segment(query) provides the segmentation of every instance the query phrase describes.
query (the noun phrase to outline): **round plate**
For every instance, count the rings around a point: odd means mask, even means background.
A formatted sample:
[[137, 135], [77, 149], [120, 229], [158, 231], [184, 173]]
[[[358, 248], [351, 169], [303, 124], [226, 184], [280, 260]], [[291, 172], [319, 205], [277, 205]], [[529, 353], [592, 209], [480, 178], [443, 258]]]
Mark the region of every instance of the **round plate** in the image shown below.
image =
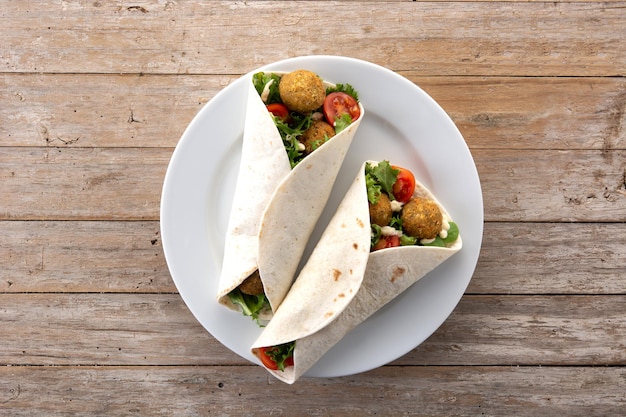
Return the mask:
[[[312, 238], [315, 242], [364, 160], [386, 160], [412, 170], [418, 180], [431, 189], [459, 226], [463, 241], [463, 249], [348, 334], [309, 370], [305, 376], [329, 377], [353, 374], [379, 367], [402, 356], [423, 342], [447, 319], [461, 298], [474, 272], [481, 246], [483, 225], [483, 204], [479, 178], [469, 149], [454, 123], [435, 101], [416, 85], [396, 73], [374, 64], [351, 58], [331, 56], [305, 56], [277, 62], [255, 70], [289, 71], [301, 68], [311, 70], [330, 82], [351, 84], [358, 92], [366, 112], [340, 172], [327, 207]], [[173, 154], [166, 174], [162, 193], [160, 217], [163, 248], [170, 272], [181, 297], [199, 322], [219, 341], [234, 352], [255, 363], [259, 362], [250, 354], [250, 346], [262, 330], [251, 320], [216, 303], [216, 295], [222, 260], [224, 239], [239, 163], [247, 92], [246, 77], [242, 77], [219, 92], [201, 109], [184, 132]]]

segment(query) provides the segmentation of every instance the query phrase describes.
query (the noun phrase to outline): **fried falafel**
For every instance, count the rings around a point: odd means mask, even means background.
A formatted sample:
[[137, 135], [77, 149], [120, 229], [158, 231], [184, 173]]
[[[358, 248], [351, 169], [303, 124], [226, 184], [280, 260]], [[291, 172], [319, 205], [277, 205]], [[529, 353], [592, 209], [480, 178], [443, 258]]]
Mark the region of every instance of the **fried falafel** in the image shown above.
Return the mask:
[[238, 287], [241, 292], [248, 295], [258, 295], [264, 292], [263, 284], [260, 278], [260, 274], [257, 270], [242, 282]]
[[335, 135], [335, 129], [328, 123], [322, 120], [313, 120], [309, 128], [297, 139], [305, 145], [305, 153], [308, 155], [329, 139]]
[[390, 200], [386, 193], [381, 193], [378, 200], [375, 204], [369, 203], [369, 207], [370, 219], [371, 224], [375, 224], [381, 227], [387, 226], [390, 223], [393, 213]]
[[421, 239], [433, 239], [442, 231], [443, 216], [439, 207], [434, 201], [419, 197], [412, 199], [403, 206], [401, 217], [403, 230], [407, 235]]
[[318, 75], [308, 70], [296, 70], [282, 76], [279, 85], [279, 92], [281, 100], [290, 110], [302, 113], [307, 113], [317, 109], [323, 105], [326, 95], [326, 91], [322, 81]]

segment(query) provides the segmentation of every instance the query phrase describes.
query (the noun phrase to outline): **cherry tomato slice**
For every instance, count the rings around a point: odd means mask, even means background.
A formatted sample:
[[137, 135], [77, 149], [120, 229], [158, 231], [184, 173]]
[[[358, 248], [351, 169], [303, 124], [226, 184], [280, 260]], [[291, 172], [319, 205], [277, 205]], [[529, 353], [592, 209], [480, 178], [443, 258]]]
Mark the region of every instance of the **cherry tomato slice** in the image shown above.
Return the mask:
[[279, 103], [273, 103], [266, 106], [269, 112], [270, 112], [275, 116], [286, 122], [289, 118], [290, 116], [288, 108], [283, 104]]
[[402, 203], [406, 203], [411, 200], [414, 192], [416, 183], [415, 178], [411, 171], [407, 170], [407, 169], [395, 166], [392, 166], [392, 168], [400, 171], [394, 184], [392, 190], [394, 196], [396, 200]]
[[381, 237], [377, 243], [376, 243], [372, 249], [372, 252], [377, 250], [395, 247], [400, 246], [400, 240], [399, 236], [395, 235], [391, 235], [393, 236], [385, 236]]
[[[271, 370], [279, 370], [278, 366], [275, 362], [267, 353], [268, 348], [264, 347], [259, 348], [259, 354], [262, 364], [267, 368]], [[284, 360], [283, 365], [285, 367], [294, 366], [294, 360], [292, 355]]]
[[346, 93], [342, 92], [334, 92], [327, 95], [323, 105], [323, 111], [327, 122], [333, 126], [334, 126], [336, 118], [346, 113], [351, 116], [352, 121], [354, 121], [360, 117], [360, 109], [357, 101], [353, 97]]
[[278, 367], [274, 360], [269, 357], [266, 352], [266, 347], [261, 347], [263, 348], [259, 348], [259, 354], [262, 364], [267, 368], [271, 370], [278, 370]]
[[293, 356], [289, 356], [291, 357], [286, 358], [284, 362], [284, 365], [285, 367], [294, 366], [294, 361]]

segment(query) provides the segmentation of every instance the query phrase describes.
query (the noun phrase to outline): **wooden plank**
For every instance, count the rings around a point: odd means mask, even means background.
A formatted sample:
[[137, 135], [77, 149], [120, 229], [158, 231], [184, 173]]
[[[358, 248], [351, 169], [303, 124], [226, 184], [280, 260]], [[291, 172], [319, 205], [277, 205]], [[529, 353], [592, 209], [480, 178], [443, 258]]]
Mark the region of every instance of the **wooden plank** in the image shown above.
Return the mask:
[[[234, 76], [192, 76], [64, 74], [0, 74], [0, 119], [7, 122], [0, 124], [0, 146], [119, 147], [173, 147], [198, 110], [219, 91], [238, 77]], [[626, 78], [592, 78], [446, 77], [421, 77], [413, 71], [400, 73], [429, 93], [452, 117], [472, 149], [486, 148], [499, 149], [626, 149], [626, 114]]]
[[[53, 292], [176, 292], [163, 256], [158, 222], [64, 221], [0, 221], [0, 292], [14, 293]], [[474, 294], [626, 294], [626, 225], [622, 223], [500, 223], [487, 222], [485, 226], [482, 248], [476, 271], [466, 293]]]
[[0, 292], [171, 292], [176, 291], [168, 270], [162, 251], [159, 225], [158, 221], [144, 222], [95, 222], [5, 221], [0, 223]]
[[[244, 365], [249, 363], [214, 340], [195, 319], [177, 294], [0, 294], [0, 327], [2, 331], [3, 348], [0, 352], [0, 364], [15, 365]], [[608, 296], [480, 296], [466, 295], [442, 327], [420, 346], [394, 363], [401, 365], [571, 365], [577, 366], [620, 365], [626, 363], [626, 300], [622, 295]]]
[[540, 221], [544, 222], [577, 221], [626, 222], [626, 153], [622, 151], [563, 151], [475, 150], [473, 154], [480, 177], [485, 205], [485, 219], [489, 221]]
[[[0, 220], [158, 220], [161, 188], [172, 150], [167, 148], [30, 148], [6, 147], [0, 154], [0, 195], [7, 196], [0, 201]], [[571, 221], [626, 222], [626, 150], [594, 151], [492, 150], [474, 150], [473, 153], [481, 180], [485, 205], [485, 220], [490, 221], [546, 221], [550, 222]]]
[[567, 365], [576, 366], [623, 366], [626, 361], [626, 298], [622, 295], [608, 296], [465, 296], [448, 319], [426, 342], [395, 362], [396, 364], [453, 365], [530, 365], [553, 366]]
[[14, 1], [2, 11], [3, 42], [1, 72], [90, 73], [241, 74], [261, 65], [291, 56], [316, 54], [347, 55], [372, 61], [395, 70], [413, 70], [423, 75], [613, 76], [625, 74], [626, 60], [623, 23], [626, 18], [624, 3], [464, 2], [462, 8], [453, 2], [399, 2], [390, 7], [387, 2], [336, 2], [331, 13], [326, 2], [165, 2], [145, 2], [129, 5], [97, 1], [66, 4], [53, 1], [26, 3]]
[[0, 154], [0, 167], [2, 174], [0, 185], [0, 214], [3, 219], [62, 220], [66, 219], [153, 220], [158, 219], [161, 188], [168, 163], [172, 153], [172, 149], [132, 148], [128, 149], [106, 148], [83, 148], [69, 149], [38, 147], [34, 148], [4, 148]]
[[245, 364], [249, 363], [214, 340], [194, 318], [178, 294], [2, 294], [1, 298], [2, 348], [0, 355], [0, 364], [25, 365], [144, 365]]
[[[172, 147], [176, 145], [184, 130], [202, 106], [212, 97], [237, 77], [229, 76], [169, 76], [56, 74], [52, 75], [31, 74], [27, 75], [3, 74], [0, 78], [0, 120], [8, 121], [0, 126], [0, 146], [114, 147]], [[62, 96], [56, 93], [63, 90]]]
[[261, 415], [290, 416], [294, 415], [323, 416], [383, 415], [389, 416], [424, 415], [433, 416], [519, 415], [530, 416], [560, 415], [575, 416], [619, 416], [626, 405], [623, 394], [626, 387], [624, 368], [494, 367], [385, 367], [360, 375], [330, 379], [303, 379], [292, 385], [280, 383], [258, 367], [195, 367], [4, 367], [0, 368], [0, 390], [5, 414], [17, 417], [34, 415], [61, 416], [144, 415], [159, 416], [179, 415], [192, 416], [221, 415], [236, 416]]
[[442, 77], [422, 78], [403, 73], [427, 92], [446, 110], [462, 132], [469, 146], [473, 149], [585, 149], [626, 149], [626, 78], [533, 78], [501, 77], [472, 78]]
[[535, 294], [626, 294], [626, 223], [509, 223], [485, 223], [481, 252], [474, 276], [467, 290], [468, 293]]

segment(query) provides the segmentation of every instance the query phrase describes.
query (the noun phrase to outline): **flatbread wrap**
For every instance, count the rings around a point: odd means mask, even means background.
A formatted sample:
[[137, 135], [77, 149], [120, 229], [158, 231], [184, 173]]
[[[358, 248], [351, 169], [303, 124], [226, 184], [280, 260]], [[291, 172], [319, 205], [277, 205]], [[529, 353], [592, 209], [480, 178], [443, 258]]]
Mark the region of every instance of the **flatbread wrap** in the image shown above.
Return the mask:
[[224, 254], [217, 296], [219, 303], [250, 316], [262, 326], [269, 321], [292, 284], [298, 264], [314, 227], [326, 203], [340, 167], [365, 112], [354, 89], [348, 84], [333, 84], [323, 81], [314, 73], [304, 70], [297, 70], [289, 73], [257, 73], [252, 75], [248, 84], [248, 95], [240, 167], [225, 239]]
[[[350, 331], [462, 248], [462, 242], [457, 226], [443, 206], [424, 185], [416, 181], [410, 171], [389, 165], [387, 161], [378, 163], [366, 161], [288, 294], [271, 321], [251, 347], [252, 352], [269, 372], [281, 381], [291, 384], [297, 380]], [[363, 217], [367, 218], [364, 237], [363, 229], [345, 230], [344, 226]], [[360, 277], [341, 274], [337, 281], [327, 271], [346, 270], [364, 274]], [[359, 245], [366, 241], [367, 249], [366, 257], [356, 253], [354, 245], [358, 241]], [[329, 252], [337, 254], [326, 262]], [[342, 282], [343, 277], [351, 278], [350, 282]], [[352, 239], [346, 237], [349, 232]]]

